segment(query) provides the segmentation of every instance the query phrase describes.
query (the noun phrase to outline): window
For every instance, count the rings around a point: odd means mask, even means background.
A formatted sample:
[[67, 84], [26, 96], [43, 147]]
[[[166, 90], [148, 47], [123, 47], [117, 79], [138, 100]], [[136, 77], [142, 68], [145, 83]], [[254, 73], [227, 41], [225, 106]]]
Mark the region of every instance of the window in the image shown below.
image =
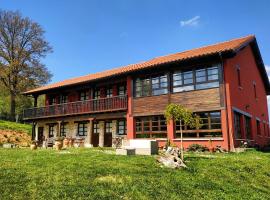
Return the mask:
[[167, 75], [163, 75], [165, 76], [160, 76], [153, 78], [152, 79], [152, 95], [156, 95], [167, 94], [168, 92], [168, 84]]
[[94, 91], [93, 98], [95, 99], [99, 99], [100, 97], [100, 90], [99, 89], [95, 89]]
[[55, 105], [56, 103], [56, 99], [53, 95], [53, 97], [50, 97], [49, 100], [49, 105]]
[[160, 76], [144, 78], [143, 79], [141, 78], [136, 79], [135, 84], [135, 96], [138, 97], [145, 96], [156, 95], [167, 94], [168, 92], [168, 80], [167, 75], [162, 75]]
[[256, 122], [257, 131], [257, 135], [261, 135], [261, 129], [260, 124], [260, 120], [257, 119]]
[[242, 86], [241, 81], [240, 67], [238, 65], [237, 67], [237, 74], [238, 86], [241, 87]]
[[251, 118], [246, 116], [245, 117], [245, 126], [246, 138], [248, 139], [252, 139], [251, 134]]
[[54, 125], [52, 124], [50, 125], [49, 126], [49, 138], [54, 137]]
[[150, 117], [142, 117], [136, 118], [136, 137], [139, 138], [166, 138], [167, 136], [167, 128], [166, 119], [162, 116], [154, 116]]
[[173, 92], [180, 92], [194, 90], [205, 89], [210, 88], [219, 87], [219, 66], [217, 65], [213, 65], [213, 66], [205, 68], [200, 68], [195, 70], [183, 71], [177, 71], [173, 73]]
[[118, 89], [118, 96], [125, 96], [126, 94], [126, 87], [124, 86], [119, 86]]
[[67, 129], [67, 124], [65, 123], [61, 123], [60, 128], [60, 136], [66, 137]]
[[118, 120], [117, 133], [119, 135], [126, 135], [126, 121], [124, 120], [120, 120], [119, 122]]
[[183, 72], [178, 71], [173, 74], [173, 92], [180, 92], [194, 90], [193, 79], [193, 71], [189, 71]]
[[105, 133], [112, 133], [112, 122], [105, 122]]
[[[192, 128], [188, 126], [181, 124], [183, 133], [183, 137], [193, 138], [202, 137], [222, 137], [221, 126], [221, 118], [219, 110], [214, 112], [206, 112], [194, 113], [199, 116], [200, 116], [201, 122], [201, 127], [196, 127]], [[176, 137], [180, 137], [181, 136], [180, 131], [180, 121], [177, 121], [176, 123], [175, 121]]]
[[77, 136], [86, 136], [87, 134], [87, 122], [81, 122], [79, 123], [78, 124], [78, 129]]
[[85, 101], [89, 99], [89, 93], [86, 91], [81, 91], [79, 94], [79, 100], [81, 101]]
[[98, 134], [99, 132], [99, 123], [98, 122], [94, 122], [93, 125], [93, 132], [94, 134]]
[[234, 132], [235, 139], [241, 139], [242, 137], [241, 122], [241, 114], [240, 114], [236, 112], [234, 112], [234, 126], [235, 134]]
[[254, 94], [255, 99], [257, 100], [257, 95], [256, 84], [257, 83], [253, 82], [253, 86]]
[[195, 86], [197, 90], [200, 89], [205, 89], [209, 88], [218, 87], [219, 85], [219, 71], [218, 67], [214, 66], [216, 67], [210, 67], [202, 69], [200, 69], [196, 70], [196, 76], [195, 74], [196, 80], [196, 84]]
[[106, 95], [107, 99], [108, 97], [112, 97], [113, 95], [113, 89], [111, 88], [107, 88], [106, 91]]
[[61, 104], [69, 102], [68, 101], [68, 96], [66, 94], [62, 94], [60, 97], [60, 102]]

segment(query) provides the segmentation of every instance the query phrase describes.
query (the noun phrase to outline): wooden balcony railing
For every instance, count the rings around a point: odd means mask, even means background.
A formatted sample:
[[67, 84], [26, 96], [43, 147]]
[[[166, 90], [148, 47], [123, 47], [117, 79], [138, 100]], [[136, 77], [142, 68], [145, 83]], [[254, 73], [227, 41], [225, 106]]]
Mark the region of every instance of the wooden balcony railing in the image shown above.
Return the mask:
[[111, 111], [126, 110], [127, 108], [127, 96], [118, 96], [114, 97], [104, 98], [99, 99], [95, 99], [84, 101], [80, 101], [54, 105], [43, 107], [37, 107], [24, 110], [23, 116], [25, 120], [29, 119], [42, 118], [58, 116], [72, 115], [77, 114], [86, 114], [91, 113], [106, 112]]

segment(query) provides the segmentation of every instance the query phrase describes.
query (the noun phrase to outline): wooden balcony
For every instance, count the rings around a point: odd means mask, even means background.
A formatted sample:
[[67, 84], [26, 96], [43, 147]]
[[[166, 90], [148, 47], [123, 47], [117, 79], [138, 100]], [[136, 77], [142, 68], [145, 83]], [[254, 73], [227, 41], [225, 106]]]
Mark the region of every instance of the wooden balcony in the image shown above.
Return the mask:
[[82, 114], [88, 114], [95, 113], [108, 112], [126, 110], [127, 108], [127, 96], [117, 96], [115, 97], [105, 98], [89, 100], [85, 101], [80, 101], [54, 105], [43, 107], [37, 107], [24, 110], [23, 116], [25, 120], [41, 118], [45, 118], [63, 116]]

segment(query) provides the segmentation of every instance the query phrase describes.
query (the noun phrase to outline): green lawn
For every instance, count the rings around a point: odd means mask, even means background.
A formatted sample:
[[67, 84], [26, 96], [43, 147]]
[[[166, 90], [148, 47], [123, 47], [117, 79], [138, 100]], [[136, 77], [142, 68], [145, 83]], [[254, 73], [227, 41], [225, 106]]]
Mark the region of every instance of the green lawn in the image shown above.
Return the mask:
[[0, 121], [0, 130], [8, 130], [19, 131], [24, 132], [30, 134], [31, 134], [31, 129], [32, 129], [31, 125], [18, 123], [14, 122], [7, 121], [1, 120]]
[[72, 149], [65, 153], [65, 151], [60, 153], [53, 150], [43, 150], [31, 151], [27, 149], [0, 149], [0, 199], [100, 199], [198, 199], [269, 199], [270, 195], [270, 153], [265, 153], [253, 151], [240, 154], [189, 154], [186, 158], [188, 169], [174, 170], [162, 168], [157, 164], [154, 157], [150, 156], [118, 156], [109, 154], [98, 149]]

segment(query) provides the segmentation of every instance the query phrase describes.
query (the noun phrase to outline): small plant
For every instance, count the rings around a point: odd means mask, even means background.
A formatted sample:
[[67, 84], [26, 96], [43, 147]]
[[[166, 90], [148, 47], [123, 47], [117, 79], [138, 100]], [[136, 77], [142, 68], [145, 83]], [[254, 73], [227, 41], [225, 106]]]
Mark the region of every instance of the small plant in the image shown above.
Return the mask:
[[240, 146], [238, 147], [243, 148], [247, 148], [248, 147], [248, 143], [245, 141], [241, 141], [240, 144]]
[[199, 144], [192, 144], [188, 147], [188, 151], [191, 152], [203, 152], [208, 151], [208, 148]]
[[192, 128], [200, 128], [201, 126], [201, 121], [200, 117], [194, 114], [193, 113], [193, 112], [181, 105], [175, 104], [169, 104], [166, 108], [164, 115], [168, 124], [171, 120], [175, 121], [179, 121], [180, 123], [181, 143], [180, 141], [181, 160], [184, 160], [183, 137], [183, 134], [182, 125], [186, 125]]

